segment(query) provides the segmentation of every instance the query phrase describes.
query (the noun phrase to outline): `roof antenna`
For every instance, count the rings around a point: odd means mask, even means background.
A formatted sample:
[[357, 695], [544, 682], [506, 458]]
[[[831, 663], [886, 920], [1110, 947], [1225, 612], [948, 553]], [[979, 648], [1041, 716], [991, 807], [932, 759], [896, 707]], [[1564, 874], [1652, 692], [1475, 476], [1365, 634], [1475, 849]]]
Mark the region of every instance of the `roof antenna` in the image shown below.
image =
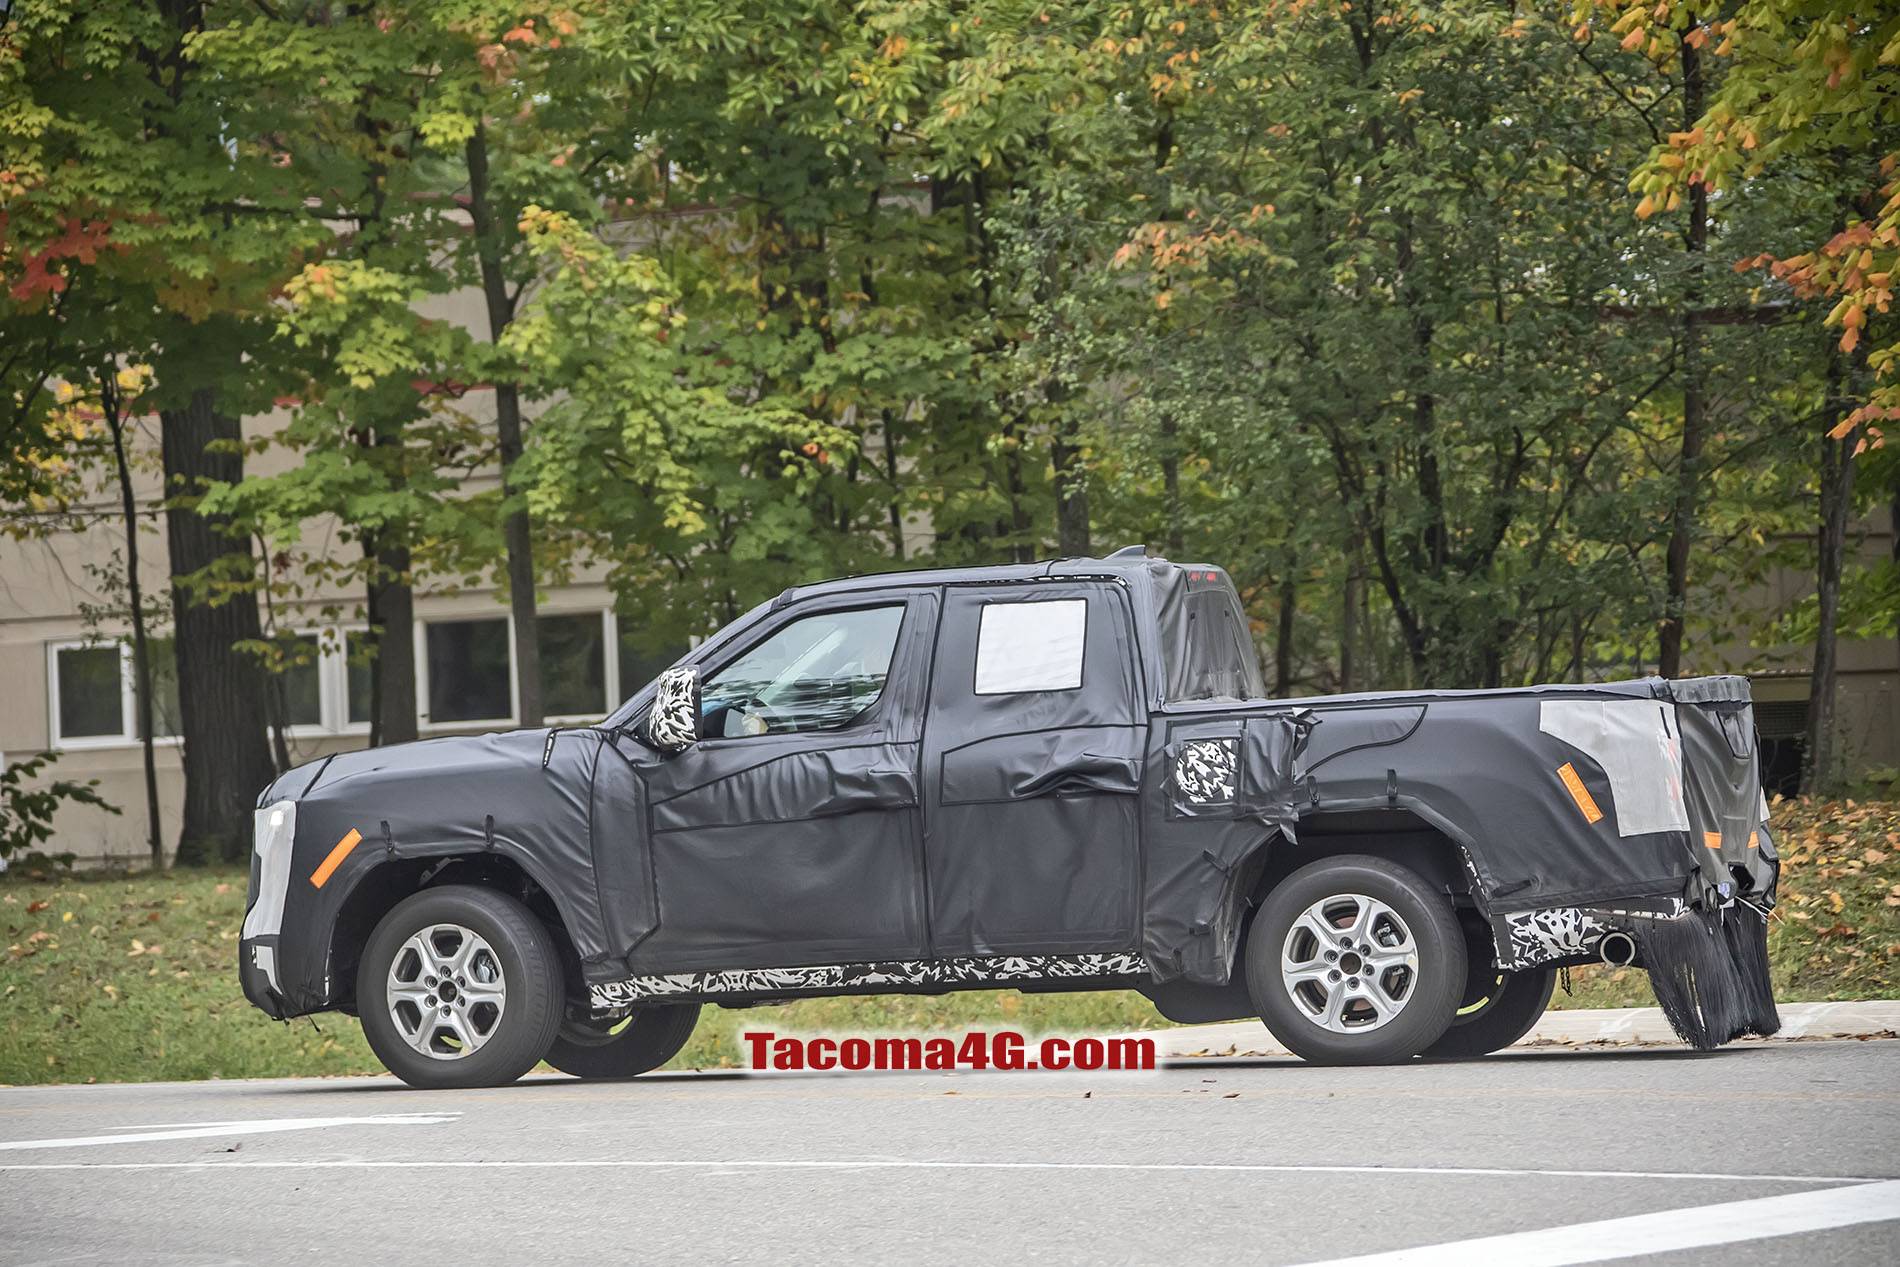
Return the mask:
[[1148, 547], [1144, 544], [1134, 544], [1119, 549], [1104, 557], [1109, 560], [1120, 559], [1144, 559], [1148, 557]]

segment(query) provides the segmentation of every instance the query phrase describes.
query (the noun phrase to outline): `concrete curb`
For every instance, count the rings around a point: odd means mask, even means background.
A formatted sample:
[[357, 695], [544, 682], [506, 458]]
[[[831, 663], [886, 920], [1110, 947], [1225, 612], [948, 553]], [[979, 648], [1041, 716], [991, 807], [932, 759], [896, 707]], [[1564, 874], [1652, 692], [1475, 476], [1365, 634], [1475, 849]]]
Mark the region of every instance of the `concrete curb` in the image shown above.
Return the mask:
[[[1657, 1007], [1616, 1009], [1549, 1011], [1514, 1049], [1595, 1046], [1682, 1045]], [[1779, 1010], [1783, 1028], [1772, 1038], [1743, 1040], [1777, 1042], [1804, 1039], [1845, 1038], [1900, 1038], [1900, 1000], [1781, 1004]], [[1238, 1021], [1143, 1032], [1158, 1039], [1160, 1059], [1176, 1059], [1289, 1055], [1259, 1021]]]

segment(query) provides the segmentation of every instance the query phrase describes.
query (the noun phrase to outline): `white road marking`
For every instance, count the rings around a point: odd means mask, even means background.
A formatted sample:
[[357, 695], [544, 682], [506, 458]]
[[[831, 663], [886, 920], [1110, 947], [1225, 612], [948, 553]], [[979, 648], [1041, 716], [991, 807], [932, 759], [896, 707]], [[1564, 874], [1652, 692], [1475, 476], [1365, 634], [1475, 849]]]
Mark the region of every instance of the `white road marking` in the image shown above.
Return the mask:
[[1506, 1262], [1516, 1267], [1564, 1267], [1900, 1219], [1900, 1180], [1687, 1208], [1306, 1264], [1310, 1267], [1458, 1267], [1471, 1263]]
[[0, 1141], [0, 1151], [35, 1150], [258, 1134], [359, 1125], [431, 1125], [453, 1122], [460, 1113], [415, 1113], [356, 1117], [315, 1117], [179, 1124], [162, 1127], [130, 1127], [110, 1128], [129, 1133], [18, 1141]]
[[1900, 1182], [1879, 1177], [1730, 1173], [1341, 1165], [1287, 1165], [1232, 1163], [1138, 1163], [1026, 1161], [982, 1161], [874, 1158], [846, 1159], [496, 1159], [343, 1159], [153, 1162], [49, 1163], [3, 1163], [0, 1172], [48, 1170], [302, 1169], [587, 1169], [591, 1168], [670, 1169], [947, 1170], [1141, 1172], [1397, 1175], [1421, 1176], [1572, 1178], [1835, 1185], [1856, 1184], [1900, 1186]]

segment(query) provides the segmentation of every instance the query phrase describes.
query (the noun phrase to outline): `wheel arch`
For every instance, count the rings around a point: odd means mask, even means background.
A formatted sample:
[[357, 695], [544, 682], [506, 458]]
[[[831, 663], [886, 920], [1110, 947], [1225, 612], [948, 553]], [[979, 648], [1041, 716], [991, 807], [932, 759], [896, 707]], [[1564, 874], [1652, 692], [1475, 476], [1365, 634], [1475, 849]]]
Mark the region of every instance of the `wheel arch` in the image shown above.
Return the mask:
[[384, 860], [358, 874], [345, 892], [328, 927], [322, 958], [331, 1005], [347, 1012], [355, 1012], [355, 982], [362, 951], [379, 922], [404, 899], [428, 889], [453, 884], [489, 889], [517, 899], [543, 923], [558, 948], [564, 980], [570, 995], [581, 992], [582, 975], [579, 957], [562, 908], [534, 867], [511, 852], [458, 850], [405, 856]]
[[1252, 915], [1275, 886], [1302, 867], [1322, 858], [1352, 854], [1371, 855], [1409, 868], [1449, 896], [1474, 952], [1481, 946], [1500, 953], [1484, 902], [1473, 850], [1449, 823], [1423, 803], [1382, 801], [1375, 806], [1332, 806], [1310, 809], [1299, 818], [1291, 839], [1277, 833], [1248, 859], [1243, 891], [1247, 907], [1229, 966], [1230, 974], [1238, 969]]

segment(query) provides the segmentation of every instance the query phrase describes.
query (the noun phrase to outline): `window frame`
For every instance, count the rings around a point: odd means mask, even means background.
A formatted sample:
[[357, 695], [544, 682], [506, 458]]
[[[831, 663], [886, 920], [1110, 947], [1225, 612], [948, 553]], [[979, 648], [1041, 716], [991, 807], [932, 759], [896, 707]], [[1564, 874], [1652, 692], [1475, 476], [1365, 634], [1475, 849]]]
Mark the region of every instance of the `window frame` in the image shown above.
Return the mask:
[[882, 724], [892, 670], [897, 663], [904, 639], [910, 628], [915, 601], [909, 594], [879, 596], [866, 594], [853, 601], [833, 601], [814, 604], [808, 607], [787, 609], [783, 619], [764, 628], [753, 638], [714, 665], [698, 664], [701, 690], [715, 677], [794, 624], [809, 618], [846, 612], [896, 607], [901, 614], [886, 670], [885, 684], [873, 702], [840, 726], [820, 729], [784, 731], [757, 735], [706, 735], [699, 738], [695, 746], [750, 742], [764, 739], [813, 738], [837, 735]]
[[[129, 636], [114, 638], [78, 638], [49, 641], [45, 645], [46, 668], [48, 749], [58, 751], [102, 750], [141, 747], [144, 741], [138, 735], [136, 666], [134, 653]], [[64, 736], [60, 728], [61, 683], [59, 668], [59, 652], [74, 650], [95, 650], [114, 647], [119, 651], [121, 732], [112, 735]], [[152, 738], [155, 746], [168, 747], [182, 745], [183, 735], [157, 735]]]

